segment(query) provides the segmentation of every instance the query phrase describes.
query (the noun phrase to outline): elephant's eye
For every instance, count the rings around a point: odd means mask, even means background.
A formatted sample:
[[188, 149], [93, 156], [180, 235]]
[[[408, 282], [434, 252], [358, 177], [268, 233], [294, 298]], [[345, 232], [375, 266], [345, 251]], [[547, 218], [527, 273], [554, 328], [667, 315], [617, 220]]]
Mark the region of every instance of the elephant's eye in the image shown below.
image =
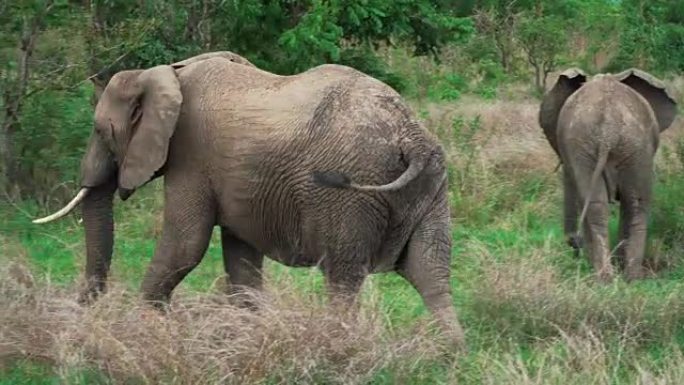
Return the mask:
[[105, 125], [101, 123], [103, 122], [97, 121], [96, 121], [94, 125], [95, 132], [102, 137], [106, 136], [105, 135]]

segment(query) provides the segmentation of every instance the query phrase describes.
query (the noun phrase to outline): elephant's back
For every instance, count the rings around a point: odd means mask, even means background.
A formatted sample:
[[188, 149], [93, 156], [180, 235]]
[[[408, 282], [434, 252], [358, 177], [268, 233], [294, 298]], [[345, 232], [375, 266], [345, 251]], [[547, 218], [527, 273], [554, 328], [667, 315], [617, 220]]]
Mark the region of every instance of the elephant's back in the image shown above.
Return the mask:
[[[420, 218], [413, 208], [424, 192], [422, 183], [416, 183], [399, 193], [360, 193], [356, 191], [320, 188], [311, 182], [311, 172], [318, 170], [336, 170], [346, 174], [361, 184], [385, 184], [399, 177], [407, 168], [407, 161], [402, 151], [402, 141], [428, 134], [419, 126], [411, 125], [413, 118], [408, 107], [394, 90], [380, 82], [348, 67], [327, 65], [318, 67], [298, 75], [272, 78], [251, 84], [254, 88], [242, 87], [236, 95], [234, 86], [226, 86], [215, 104], [217, 108], [204, 114], [213, 126], [211, 144], [215, 158], [215, 167], [221, 170], [215, 183], [220, 184], [226, 204], [221, 215], [223, 224], [230, 226], [236, 234], [264, 252], [290, 264], [315, 264], [320, 256], [321, 242], [326, 243], [336, 236], [341, 223], [355, 223], [364, 217], [359, 226], [370, 225], [381, 240], [390, 227], [410, 217]], [[401, 212], [394, 211], [393, 206], [401, 206]]]
[[654, 114], [647, 101], [630, 87], [618, 81], [610, 75], [603, 75], [595, 78], [583, 85], [579, 90], [569, 97], [559, 114], [558, 129], [559, 140], [567, 146], [574, 145], [583, 148], [595, 148], [599, 143], [617, 153], [627, 153], [631, 151], [640, 151], [654, 147], [657, 140], [657, 121]]
[[559, 119], [567, 124], [571, 116], [578, 116], [587, 119], [603, 120], [608, 119], [625, 124], [630, 124], [634, 121], [642, 125], [657, 121], [647, 101], [630, 87], [622, 83], [609, 75], [598, 76], [588, 82], [572, 95], [568, 99], [560, 113]]

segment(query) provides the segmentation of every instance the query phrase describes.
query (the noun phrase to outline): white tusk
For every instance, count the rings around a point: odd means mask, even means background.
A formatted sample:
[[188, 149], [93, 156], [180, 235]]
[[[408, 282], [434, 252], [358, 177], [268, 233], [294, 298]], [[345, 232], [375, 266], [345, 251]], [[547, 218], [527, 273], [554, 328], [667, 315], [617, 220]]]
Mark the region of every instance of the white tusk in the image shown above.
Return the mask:
[[88, 192], [90, 188], [85, 187], [80, 190], [74, 198], [65, 206], [61, 209], [55, 213], [45, 217], [33, 220], [32, 222], [38, 224], [46, 223], [60, 218], [66, 215], [84, 199]]

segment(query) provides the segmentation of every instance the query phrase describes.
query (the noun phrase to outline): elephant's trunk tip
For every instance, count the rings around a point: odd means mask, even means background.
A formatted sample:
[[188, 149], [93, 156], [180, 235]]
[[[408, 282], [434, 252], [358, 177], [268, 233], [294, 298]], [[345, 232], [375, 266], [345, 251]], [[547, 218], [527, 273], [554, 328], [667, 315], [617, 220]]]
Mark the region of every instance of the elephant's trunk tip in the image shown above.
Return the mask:
[[73, 199], [66, 205], [58, 211], [48, 216], [41, 218], [33, 220], [32, 223], [38, 224], [42, 224], [50, 222], [60, 218], [66, 215], [74, 209], [77, 205], [83, 201], [90, 189], [86, 187], [82, 187]]

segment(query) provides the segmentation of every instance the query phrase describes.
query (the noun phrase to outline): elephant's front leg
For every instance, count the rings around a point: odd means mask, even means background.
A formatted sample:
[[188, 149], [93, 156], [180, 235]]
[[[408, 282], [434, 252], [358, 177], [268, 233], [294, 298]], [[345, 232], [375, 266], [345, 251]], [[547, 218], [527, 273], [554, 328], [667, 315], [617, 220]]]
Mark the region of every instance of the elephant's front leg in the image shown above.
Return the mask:
[[[168, 302], [172, 291], [182, 280], [187, 274], [199, 264], [208, 246], [215, 221], [215, 204], [201, 183], [190, 183], [179, 186], [174, 185], [175, 178], [166, 178], [165, 185], [165, 198], [164, 221], [161, 239], [158, 242], [153, 258], [142, 283], [142, 290], [144, 299], [160, 303]], [[185, 181], [190, 182], [188, 177]]]
[[249, 290], [261, 290], [262, 286], [262, 271], [264, 258], [263, 254], [250, 245], [238, 238], [232, 235], [229, 229], [222, 226], [221, 231], [221, 236], [224, 266], [226, 277], [227, 290], [230, 295], [235, 296], [237, 305], [254, 308], [255, 304], [249, 296]]

